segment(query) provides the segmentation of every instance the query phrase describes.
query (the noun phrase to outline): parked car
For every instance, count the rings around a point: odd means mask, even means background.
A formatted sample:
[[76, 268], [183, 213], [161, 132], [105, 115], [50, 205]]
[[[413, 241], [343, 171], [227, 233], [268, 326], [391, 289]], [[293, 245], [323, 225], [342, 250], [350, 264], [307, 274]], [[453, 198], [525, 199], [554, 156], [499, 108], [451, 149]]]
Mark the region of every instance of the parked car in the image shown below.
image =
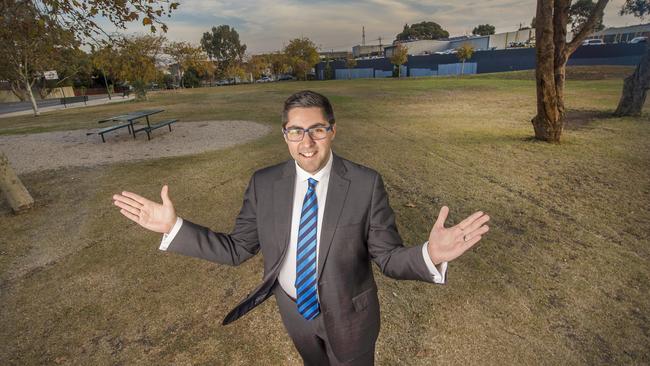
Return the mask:
[[278, 79], [278, 81], [286, 81], [295, 80], [297, 79], [293, 76], [289, 74], [282, 74]]
[[639, 36], [641, 37], [636, 37], [632, 39], [629, 43], [633, 44], [640, 43], [646, 43], [647, 41], [647, 37], [643, 36]]
[[264, 76], [254, 82], [259, 83], [272, 82], [273, 80], [273, 79], [267, 76]]
[[605, 44], [603, 40], [601, 39], [586, 39], [588, 40], [584, 40], [582, 43], [583, 46], [596, 45], [603, 45]]

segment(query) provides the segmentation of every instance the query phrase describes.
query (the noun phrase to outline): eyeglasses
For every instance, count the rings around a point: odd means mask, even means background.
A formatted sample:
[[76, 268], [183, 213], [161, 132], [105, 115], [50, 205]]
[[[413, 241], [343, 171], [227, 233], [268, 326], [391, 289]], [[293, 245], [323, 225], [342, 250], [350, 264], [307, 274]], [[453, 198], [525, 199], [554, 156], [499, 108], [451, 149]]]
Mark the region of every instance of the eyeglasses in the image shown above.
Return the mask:
[[332, 125], [326, 127], [324, 126], [318, 126], [305, 129], [297, 127], [293, 127], [288, 129], [283, 128], [283, 132], [286, 137], [288, 141], [294, 142], [298, 142], [302, 141], [307, 131], [312, 140], [321, 140], [327, 137], [327, 133], [332, 130]]

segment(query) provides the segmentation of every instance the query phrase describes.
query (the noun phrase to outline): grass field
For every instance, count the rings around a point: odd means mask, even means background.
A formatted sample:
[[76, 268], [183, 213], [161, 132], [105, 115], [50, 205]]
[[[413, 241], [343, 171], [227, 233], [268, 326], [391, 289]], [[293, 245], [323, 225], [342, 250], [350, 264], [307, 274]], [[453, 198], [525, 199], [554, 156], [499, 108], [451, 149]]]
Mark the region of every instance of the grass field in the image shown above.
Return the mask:
[[309, 88], [323, 93], [332, 99], [337, 117], [338, 134], [333, 148], [339, 155], [376, 169], [383, 175], [402, 237], [409, 246], [424, 242], [442, 204], [451, 207], [449, 225], [479, 209], [491, 214], [490, 234], [475, 249], [450, 264], [447, 286], [392, 280], [376, 272], [382, 309], [382, 328], [377, 346], [377, 365], [486, 364], [650, 364], [650, 205], [650, 121], [647, 114], [640, 118], [611, 118], [620, 94], [622, 78], [631, 68], [574, 68], [568, 74], [566, 101], [570, 119], [560, 145], [532, 141], [535, 89], [531, 71], [455, 78], [272, 83], [155, 93], [149, 101], [61, 111], [40, 116], [0, 119], [0, 135], [96, 127], [96, 119], [122, 111], [163, 106], [167, 117], [188, 121], [229, 119], [259, 121], [277, 127], [277, 132], [251, 143], [198, 155], [104, 166], [39, 172], [20, 176], [38, 203], [33, 211], [14, 217], [5, 202], [0, 203], [0, 365], [48, 364], [111, 365], [115, 364], [302, 365], [283, 327], [273, 298], [231, 326], [220, 326], [221, 320], [262, 278], [262, 258], [258, 256], [238, 267], [228, 267], [157, 251], [160, 236], [141, 229], [123, 218], [112, 204], [111, 194], [127, 189], [158, 200], [161, 184], [168, 184], [178, 215], [221, 231], [230, 231], [251, 172], [290, 157], [279, 133], [281, 102], [294, 91]]

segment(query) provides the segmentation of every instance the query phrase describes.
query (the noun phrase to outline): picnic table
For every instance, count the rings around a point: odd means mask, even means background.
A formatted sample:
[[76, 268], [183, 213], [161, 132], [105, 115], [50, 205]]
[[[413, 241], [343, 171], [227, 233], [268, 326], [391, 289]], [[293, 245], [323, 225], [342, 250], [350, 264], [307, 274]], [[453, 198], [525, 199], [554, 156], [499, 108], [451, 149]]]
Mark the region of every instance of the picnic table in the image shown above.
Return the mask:
[[[116, 125], [104, 128], [97, 132], [101, 137], [103, 142], [105, 142], [104, 134], [108, 132], [126, 127], [135, 140], [136, 136], [136, 132], [145, 131], [149, 141], [151, 138], [151, 132], [155, 129], [165, 126], [168, 126], [171, 133], [171, 124], [178, 121], [175, 119], [165, 120], [152, 125], [149, 117], [158, 113], [164, 112], [164, 109], [152, 109], [150, 110], [141, 110], [111, 117], [98, 121], [98, 123], [115, 122], [120, 122]], [[139, 123], [143, 118], [146, 122], [147, 126], [136, 129], [135, 124]]]

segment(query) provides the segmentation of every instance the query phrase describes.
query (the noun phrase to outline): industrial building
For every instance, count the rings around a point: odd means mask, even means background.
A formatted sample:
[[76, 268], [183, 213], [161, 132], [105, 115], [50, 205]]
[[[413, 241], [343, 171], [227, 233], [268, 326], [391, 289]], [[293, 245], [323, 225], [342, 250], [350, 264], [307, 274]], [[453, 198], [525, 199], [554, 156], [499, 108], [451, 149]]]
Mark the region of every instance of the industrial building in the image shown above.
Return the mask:
[[596, 32], [588, 39], [602, 39], [606, 43], [626, 43], [637, 37], [643, 36], [650, 37], [650, 23], [643, 24], [621, 27], [610, 27], [598, 32]]

